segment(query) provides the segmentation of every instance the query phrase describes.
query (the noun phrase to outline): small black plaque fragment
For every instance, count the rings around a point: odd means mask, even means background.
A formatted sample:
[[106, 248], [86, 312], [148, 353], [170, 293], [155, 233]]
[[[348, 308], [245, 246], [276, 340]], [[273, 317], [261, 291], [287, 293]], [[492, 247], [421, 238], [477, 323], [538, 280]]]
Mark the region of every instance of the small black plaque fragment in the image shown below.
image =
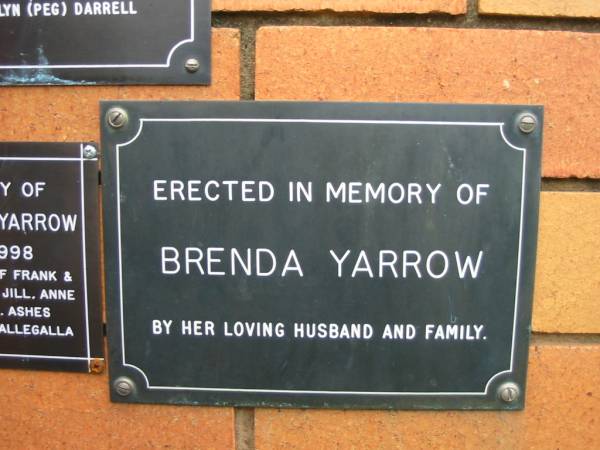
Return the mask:
[[95, 144], [63, 143], [0, 143], [0, 367], [89, 372], [100, 372], [104, 366], [103, 351], [103, 335], [100, 302], [100, 290], [98, 220], [98, 163], [97, 150]]
[[0, 0], [0, 84], [11, 85], [30, 84], [39, 85], [120, 84], [209, 84], [211, 71], [211, 21], [210, 0], [136, 0], [126, 1]]
[[250, 103], [104, 102], [103, 118], [117, 111], [129, 120], [118, 129], [103, 119], [105, 242], [112, 399], [116, 401], [253, 406], [436, 409], [518, 409], [523, 408], [536, 247], [543, 109], [538, 106], [256, 102]]

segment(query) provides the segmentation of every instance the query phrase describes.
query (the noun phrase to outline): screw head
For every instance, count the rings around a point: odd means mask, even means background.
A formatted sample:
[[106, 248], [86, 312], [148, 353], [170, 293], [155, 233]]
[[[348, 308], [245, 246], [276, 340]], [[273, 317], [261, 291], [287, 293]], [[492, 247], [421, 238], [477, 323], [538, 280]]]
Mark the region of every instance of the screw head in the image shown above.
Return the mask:
[[200, 67], [200, 63], [198, 59], [194, 58], [189, 58], [185, 63], [185, 69], [190, 73], [194, 73], [198, 71]]
[[106, 117], [107, 122], [111, 127], [116, 128], [120, 128], [126, 125], [128, 121], [128, 114], [124, 109], [117, 107], [112, 108], [107, 112]]
[[508, 382], [501, 385], [498, 390], [498, 395], [501, 400], [507, 403], [512, 403], [516, 401], [520, 396], [520, 389], [516, 383]]
[[92, 359], [89, 366], [90, 368], [90, 372], [94, 374], [99, 374], [103, 372], [105, 368], [105, 361], [102, 359]]
[[119, 377], [121, 378], [116, 379], [113, 385], [115, 391], [119, 396], [123, 397], [127, 397], [132, 393], [134, 389], [134, 385], [132, 381], [128, 378], [124, 377]]
[[97, 152], [96, 148], [91, 145], [86, 145], [83, 150], [83, 154], [84, 158], [88, 159], [92, 159], [96, 157], [97, 156]]
[[518, 124], [520, 131], [527, 134], [532, 133], [537, 127], [537, 118], [533, 114], [529, 113], [524, 113], [519, 117]]

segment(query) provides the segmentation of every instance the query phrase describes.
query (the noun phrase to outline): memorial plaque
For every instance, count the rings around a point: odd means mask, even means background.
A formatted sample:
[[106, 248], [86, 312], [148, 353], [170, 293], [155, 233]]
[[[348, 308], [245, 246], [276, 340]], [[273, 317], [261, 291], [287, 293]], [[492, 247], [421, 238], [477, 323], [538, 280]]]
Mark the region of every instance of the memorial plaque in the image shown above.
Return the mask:
[[98, 223], [98, 161], [95, 145], [74, 143], [0, 143], [0, 367], [99, 372], [104, 367], [102, 319], [100, 305]]
[[210, 84], [211, 24], [210, 0], [171, 0], [165, 1], [143, 0], [120, 1], [0, 0], [0, 84], [11, 85], [27, 84], [46, 85], [101, 84]]
[[[103, 119], [105, 242], [112, 399], [116, 401], [249, 406], [437, 409], [519, 409], [523, 407], [535, 262], [543, 108], [534, 106], [255, 102], [248, 103], [104, 102]], [[129, 119], [118, 129], [108, 122], [116, 115]]]

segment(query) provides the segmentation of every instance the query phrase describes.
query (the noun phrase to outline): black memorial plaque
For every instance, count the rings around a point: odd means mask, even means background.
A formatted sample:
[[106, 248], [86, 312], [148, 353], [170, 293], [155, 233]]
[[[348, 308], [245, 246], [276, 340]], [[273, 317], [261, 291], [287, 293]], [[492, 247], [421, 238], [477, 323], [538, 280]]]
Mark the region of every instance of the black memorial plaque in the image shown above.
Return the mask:
[[99, 241], [98, 234], [98, 160], [94, 144], [64, 143], [0, 143], [0, 367], [5, 367], [92, 372], [101, 371], [104, 365], [102, 320], [100, 305]]
[[[105, 241], [112, 399], [116, 401], [195, 404], [264, 406], [438, 409], [518, 409], [523, 407], [535, 258], [539, 193], [542, 108], [537, 106], [307, 103], [212, 103], [103, 102], [103, 115], [118, 106], [129, 116], [127, 125], [116, 130], [103, 121]], [[537, 124], [523, 130], [520, 117], [528, 113]]]
[[124, 1], [0, 0], [0, 84], [11, 85], [29, 84], [42, 85], [103, 84], [209, 84], [211, 71], [210, 0], [130, 0]]

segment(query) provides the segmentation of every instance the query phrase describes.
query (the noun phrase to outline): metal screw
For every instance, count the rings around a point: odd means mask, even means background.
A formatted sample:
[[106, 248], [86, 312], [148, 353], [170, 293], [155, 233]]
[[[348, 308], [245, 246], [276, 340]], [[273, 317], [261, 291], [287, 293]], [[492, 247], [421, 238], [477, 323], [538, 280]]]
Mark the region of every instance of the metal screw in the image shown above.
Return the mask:
[[520, 389], [515, 383], [509, 382], [501, 385], [498, 390], [498, 395], [500, 399], [507, 403], [511, 403], [517, 400], [520, 396]]
[[92, 359], [90, 362], [90, 372], [94, 374], [99, 374], [103, 372], [105, 367], [105, 363], [103, 359]]
[[119, 396], [126, 397], [132, 393], [134, 389], [134, 385], [132, 381], [128, 378], [124, 377], [121, 377], [114, 381], [114, 387], [115, 391]]
[[185, 63], [185, 69], [190, 73], [194, 73], [198, 71], [200, 67], [200, 63], [198, 59], [194, 58], [189, 58]]
[[114, 108], [112, 108], [107, 112], [106, 119], [109, 125], [114, 128], [120, 128], [126, 125], [128, 121], [128, 114], [124, 109], [117, 107]]
[[96, 157], [97, 156], [97, 152], [96, 148], [91, 145], [86, 145], [83, 150], [83, 154], [84, 158], [88, 159], [92, 159]]
[[523, 113], [519, 118], [518, 124], [519, 128], [522, 132], [527, 134], [532, 133], [536, 129], [537, 125], [537, 121], [536, 117], [532, 114], [528, 113]]

